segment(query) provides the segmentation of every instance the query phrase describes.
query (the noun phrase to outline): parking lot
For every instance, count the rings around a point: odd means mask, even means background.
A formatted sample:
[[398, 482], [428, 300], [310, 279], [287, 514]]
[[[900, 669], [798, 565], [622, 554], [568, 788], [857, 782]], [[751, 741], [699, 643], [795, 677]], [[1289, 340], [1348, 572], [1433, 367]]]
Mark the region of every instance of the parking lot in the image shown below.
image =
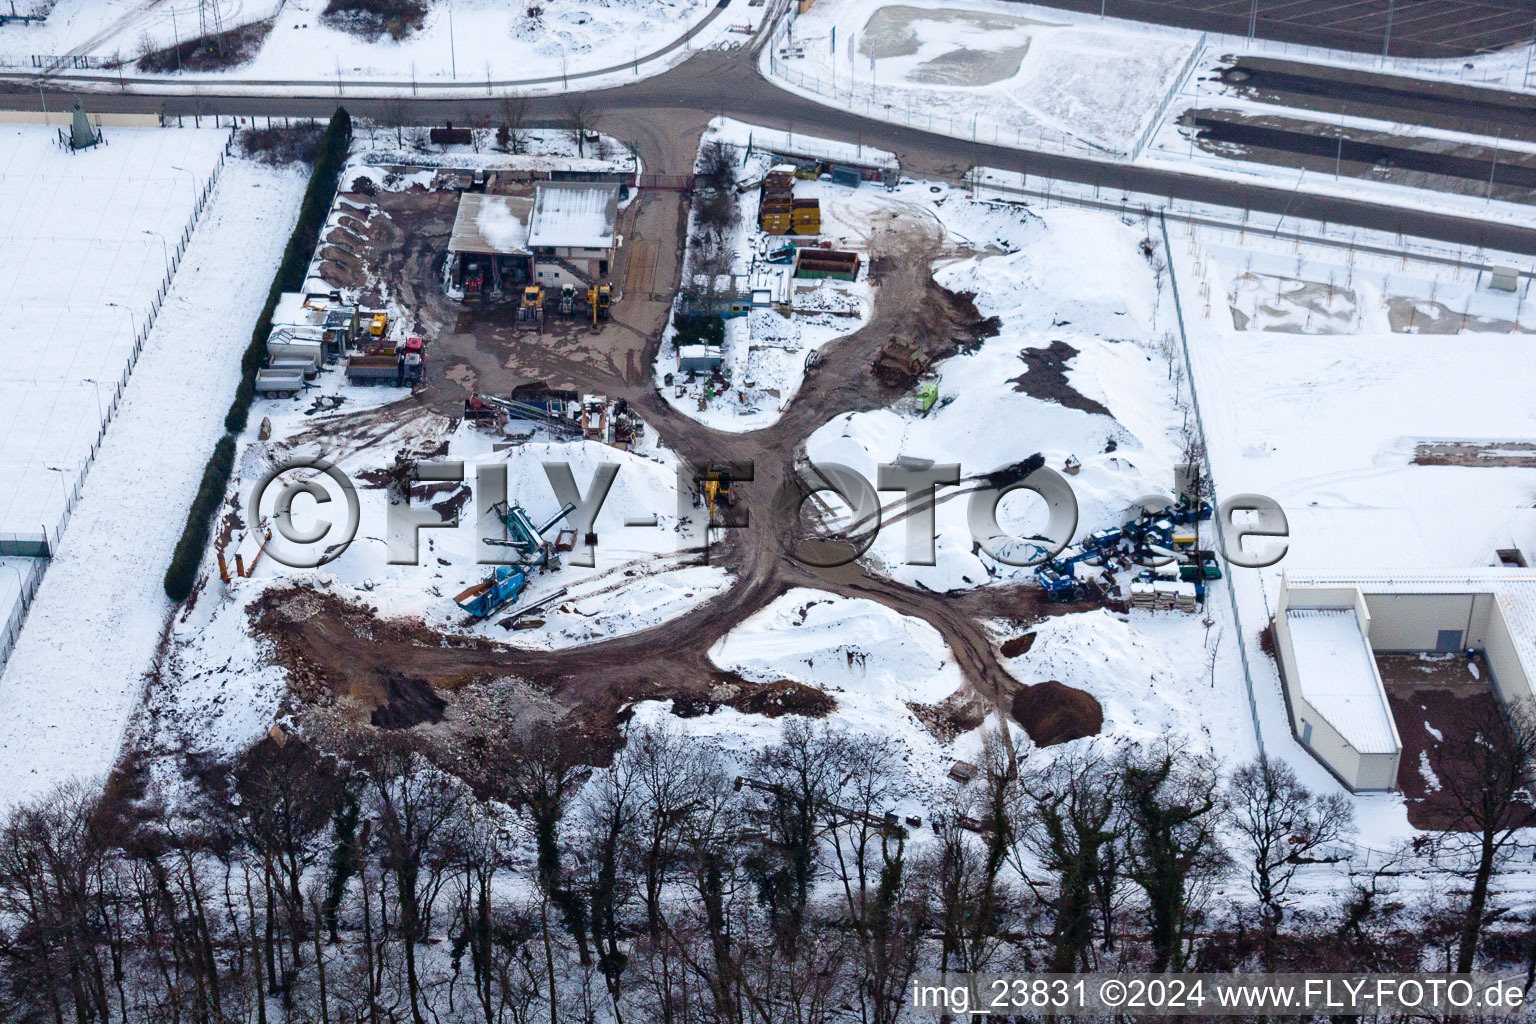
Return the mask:
[[1102, 0], [1035, 0], [1044, 6], [1235, 35], [1248, 35], [1256, 7], [1256, 36], [1292, 43], [1378, 53], [1382, 51], [1389, 14], [1391, 19], [1390, 55], [1401, 57], [1452, 58], [1484, 52], [1528, 40], [1533, 32], [1533, 12], [1528, 5], [1512, 0], [1253, 0]]

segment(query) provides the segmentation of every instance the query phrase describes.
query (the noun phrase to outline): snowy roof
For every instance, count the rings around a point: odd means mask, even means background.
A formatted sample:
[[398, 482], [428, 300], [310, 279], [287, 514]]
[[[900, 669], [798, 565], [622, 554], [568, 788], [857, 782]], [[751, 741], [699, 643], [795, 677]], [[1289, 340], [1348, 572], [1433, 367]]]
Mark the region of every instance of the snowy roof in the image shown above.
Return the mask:
[[451, 252], [487, 254], [519, 254], [528, 252], [530, 220], [534, 202], [528, 197], [467, 193], [461, 195], [449, 246]]
[[1354, 609], [1312, 609], [1289, 607], [1285, 616], [1296, 664], [1297, 684], [1304, 698], [1361, 754], [1396, 753], [1401, 747], [1372, 654]]
[[613, 246], [618, 203], [618, 186], [610, 184], [582, 183], [546, 183], [538, 185], [533, 207], [532, 226], [527, 241], [531, 246], [607, 249]]
[[1285, 572], [1285, 584], [1288, 589], [1311, 587], [1357, 586], [1363, 594], [1492, 594], [1509, 628], [1517, 654], [1529, 677], [1536, 677], [1536, 569], [1489, 567], [1429, 572], [1423, 570], [1325, 571]]

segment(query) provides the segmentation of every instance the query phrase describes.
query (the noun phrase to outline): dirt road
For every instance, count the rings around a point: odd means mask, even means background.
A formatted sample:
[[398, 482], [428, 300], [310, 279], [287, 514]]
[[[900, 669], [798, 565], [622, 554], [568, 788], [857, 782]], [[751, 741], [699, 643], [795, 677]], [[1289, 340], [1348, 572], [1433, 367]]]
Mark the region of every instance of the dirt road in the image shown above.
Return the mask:
[[[1048, 603], [1034, 587], [1002, 587], [939, 595], [865, 573], [857, 564], [822, 570], [790, 556], [803, 537], [795, 465], [811, 432], [839, 414], [882, 408], [902, 394], [877, 382], [870, 369], [881, 343], [896, 334], [942, 359], [996, 329], [980, 319], [969, 298], [945, 292], [932, 281], [931, 264], [947, 250], [939, 226], [930, 218], [908, 218], [900, 229], [883, 231], [874, 258], [879, 274], [873, 314], [863, 329], [822, 349], [788, 409], [772, 427], [748, 433], [721, 432], [677, 412], [658, 393], [651, 370], [680, 273], [687, 217], [687, 198], [675, 192], [643, 192], [620, 222], [627, 254], [640, 249], [653, 264], [651, 289], [627, 291], [609, 323], [594, 327], [556, 322], [538, 335], [518, 327], [510, 310], [494, 307], [467, 308], [443, 296], [439, 265], [453, 218], [454, 194], [414, 192], [376, 196], [379, 211], [361, 231], [381, 263], [379, 273], [433, 341], [431, 382], [419, 405], [453, 417], [473, 390], [499, 395], [531, 380], [624, 399], [642, 415], [664, 444], [690, 463], [753, 464], [754, 480], [736, 485], [748, 527], [726, 531], [710, 559], [731, 569], [738, 581], [729, 591], [673, 621], [641, 633], [557, 653], [423, 642], [413, 627], [351, 628], [353, 612], [297, 617], [281, 613], [293, 596], [282, 597], [258, 619], [299, 679], [322, 678], [329, 689], [383, 710], [376, 720], [405, 725], [434, 711], [426, 690], [511, 675], [533, 682], [569, 710], [570, 720], [603, 750], [617, 740], [614, 726], [624, 706], [641, 699], [706, 696], [727, 678], [706, 657], [712, 642], [791, 588], [806, 587], [874, 601], [929, 622], [943, 635], [965, 675], [968, 690], [948, 710], [972, 725], [994, 708], [1005, 714], [1020, 685], [1003, 670], [983, 619], [1030, 620], [1083, 607]], [[666, 133], [639, 140], [647, 167], [689, 168], [704, 124], [701, 118], [688, 138]], [[614, 277], [627, 276], [622, 261]]]

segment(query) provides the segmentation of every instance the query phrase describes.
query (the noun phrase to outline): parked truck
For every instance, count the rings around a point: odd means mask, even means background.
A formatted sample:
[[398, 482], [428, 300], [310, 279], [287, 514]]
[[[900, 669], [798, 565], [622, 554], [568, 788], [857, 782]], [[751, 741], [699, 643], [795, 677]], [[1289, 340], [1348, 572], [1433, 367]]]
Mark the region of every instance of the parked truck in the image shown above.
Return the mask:
[[378, 348], [368, 353], [350, 356], [345, 371], [348, 382], [361, 385], [388, 384], [399, 386], [415, 386], [424, 378], [424, 342], [419, 338], [413, 337], [397, 348]]

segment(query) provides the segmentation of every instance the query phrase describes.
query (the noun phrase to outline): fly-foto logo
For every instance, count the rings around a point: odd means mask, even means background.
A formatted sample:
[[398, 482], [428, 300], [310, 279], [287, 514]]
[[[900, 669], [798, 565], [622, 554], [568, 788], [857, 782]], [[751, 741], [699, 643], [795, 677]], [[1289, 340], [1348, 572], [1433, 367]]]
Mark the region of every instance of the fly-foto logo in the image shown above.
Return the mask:
[[[879, 464], [874, 483], [854, 468], [835, 463], [808, 463], [796, 468], [791, 478], [799, 493], [791, 511], [798, 517], [810, 502], [814, 516], [840, 504], [847, 510], [831, 544], [790, 544], [788, 554], [806, 564], [825, 569], [850, 563], [867, 553], [886, 524], [880, 492], [901, 492], [899, 524], [904, 533], [907, 565], [934, 566], [937, 537], [936, 508], [942, 488], [959, 488], [966, 497], [965, 520], [974, 546], [998, 563], [1021, 568], [1051, 562], [1070, 544], [1078, 527], [1079, 504], [1067, 478], [1047, 467], [1012, 467], [964, 478], [959, 463], [926, 465]], [[289, 460], [267, 472], [253, 487], [245, 506], [248, 523], [271, 525], [265, 552], [273, 561], [294, 568], [315, 568], [339, 558], [358, 535], [362, 513], [356, 485], [342, 470], [321, 458]], [[515, 562], [504, 537], [510, 508], [506, 463], [420, 462], [390, 479], [384, 525], [389, 564], [419, 564], [421, 530], [459, 530], [460, 512], [444, 513], [411, 497], [416, 485], [461, 485], [473, 477], [478, 563], [496, 565]], [[1264, 495], [1240, 494], [1224, 500], [1217, 511], [1217, 536], [1226, 562], [1241, 568], [1262, 568], [1278, 563], [1287, 553], [1288, 523], [1281, 505]], [[747, 517], [726, 517], [714, 522], [699, 507], [714, 502], [706, 480], [748, 493], [755, 475], [751, 463], [702, 469], [679, 463], [676, 474], [676, 519], [679, 552], [707, 562], [712, 530], [746, 527]], [[568, 564], [591, 567], [596, 565], [596, 522], [619, 471], [619, 463], [599, 463], [583, 492], [568, 461], [545, 461], [541, 466], [565, 525], [577, 538]], [[998, 519], [1004, 498], [1023, 490], [1043, 504], [1046, 522], [1027, 537], [1011, 533]], [[1135, 502], [1152, 520], [1176, 504], [1166, 495], [1146, 495]], [[654, 514], [625, 517], [624, 528], [656, 528], [661, 520]], [[1149, 565], [1166, 562], [1172, 555], [1154, 548], [1141, 554]]]

